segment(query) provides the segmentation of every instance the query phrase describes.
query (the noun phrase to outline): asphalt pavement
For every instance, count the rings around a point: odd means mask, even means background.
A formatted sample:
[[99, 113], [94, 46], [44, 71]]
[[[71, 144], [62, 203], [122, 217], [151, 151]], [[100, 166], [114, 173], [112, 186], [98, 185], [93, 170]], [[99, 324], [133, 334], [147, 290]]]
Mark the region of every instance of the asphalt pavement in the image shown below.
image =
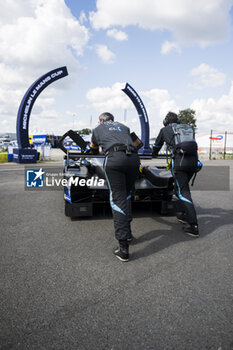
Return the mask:
[[104, 217], [99, 214], [92, 218], [73, 220], [64, 216], [63, 192], [59, 191], [25, 191], [24, 166], [14, 164], [0, 164], [1, 260], [1, 289], [0, 298], [1, 318], [0, 349], [45, 350], [145, 350], [233, 350], [233, 344], [233, 165], [233, 161], [214, 161], [208, 164], [219, 166], [223, 165], [230, 166], [230, 191], [193, 191], [192, 195], [198, 214], [200, 229], [200, 238], [191, 238], [182, 232], [181, 225], [174, 216], [160, 216], [156, 211], [152, 211], [147, 208], [134, 209], [133, 234], [137, 237], [137, 244], [130, 246], [131, 260], [127, 263], [120, 262], [112, 253], [112, 248], [116, 245], [113, 229], [113, 223], [110, 213]]

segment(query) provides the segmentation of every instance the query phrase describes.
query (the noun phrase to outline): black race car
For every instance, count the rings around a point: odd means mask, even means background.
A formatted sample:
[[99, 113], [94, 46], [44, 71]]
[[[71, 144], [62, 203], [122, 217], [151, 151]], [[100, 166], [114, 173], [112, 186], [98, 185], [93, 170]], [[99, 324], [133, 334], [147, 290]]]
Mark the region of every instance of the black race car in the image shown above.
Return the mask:
[[[86, 154], [87, 144], [78, 134], [71, 130], [62, 137], [59, 143], [60, 147], [64, 152], [64, 177], [67, 181], [67, 185], [64, 189], [65, 211], [65, 215], [69, 217], [79, 217], [92, 216], [94, 207], [101, 204], [105, 205], [109, 205], [109, 193], [107, 183], [103, 166], [104, 162], [104, 155], [96, 155]], [[135, 184], [135, 190], [132, 196], [132, 204], [137, 203], [159, 203], [161, 213], [165, 214], [172, 211], [175, 205], [175, 201], [173, 197], [174, 187], [173, 179], [170, 172], [164, 167], [151, 164], [140, 169], [140, 175]], [[80, 152], [76, 151], [68, 150], [63, 146], [63, 142], [67, 136], [73, 140], [80, 148]], [[138, 155], [149, 163], [153, 163], [151, 155]]]

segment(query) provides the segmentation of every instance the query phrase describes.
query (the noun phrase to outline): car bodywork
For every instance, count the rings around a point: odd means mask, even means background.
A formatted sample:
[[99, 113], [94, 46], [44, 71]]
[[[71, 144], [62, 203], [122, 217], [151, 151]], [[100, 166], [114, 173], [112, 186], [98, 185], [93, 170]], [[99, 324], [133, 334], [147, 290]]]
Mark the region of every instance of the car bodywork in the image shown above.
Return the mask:
[[[105, 176], [104, 165], [105, 155], [93, 155], [85, 153], [88, 148], [88, 144], [76, 133], [72, 130], [69, 131], [63, 135], [59, 142], [59, 146], [65, 152], [64, 161], [64, 177], [68, 183], [65, 189], [64, 197], [65, 201], [65, 215], [71, 217], [79, 217], [92, 216], [94, 206], [99, 204], [109, 204], [109, 194], [107, 182]], [[140, 174], [135, 183], [135, 190], [132, 196], [132, 203], [153, 203], [155, 202], [160, 204], [160, 212], [164, 214], [173, 210], [175, 201], [173, 199], [174, 187], [173, 178], [170, 171], [164, 166], [156, 166], [153, 161], [149, 144], [149, 121], [145, 107], [135, 90], [127, 83], [124, 89], [122, 89], [134, 104], [139, 116], [141, 127], [141, 138], [144, 146], [138, 151], [139, 157], [147, 161], [148, 165], [140, 169]], [[76, 151], [70, 150], [65, 147], [65, 141], [66, 137], [79, 147], [80, 151]], [[167, 156], [160, 156], [161, 159]]]
[[[109, 194], [107, 182], [105, 177], [104, 164], [105, 157], [102, 155], [92, 155], [65, 149], [64, 164], [64, 177], [67, 181], [67, 185], [64, 190], [65, 210], [65, 215], [71, 217], [77, 217], [92, 216], [94, 205], [109, 204]], [[140, 169], [140, 174], [135, 183], [135, 190], [132, 196], [132, 203], [160, 203], [160, 211], [164, 214], [172, 209], [174, 205], [173, 196], [173, 179], [171, 173], [163, 166], [158, 166], [151, 164]], [[151, 156], [138, 155], [149, 164], [152, 160]], [[69, 133], [74, 131], [69, 131]]]

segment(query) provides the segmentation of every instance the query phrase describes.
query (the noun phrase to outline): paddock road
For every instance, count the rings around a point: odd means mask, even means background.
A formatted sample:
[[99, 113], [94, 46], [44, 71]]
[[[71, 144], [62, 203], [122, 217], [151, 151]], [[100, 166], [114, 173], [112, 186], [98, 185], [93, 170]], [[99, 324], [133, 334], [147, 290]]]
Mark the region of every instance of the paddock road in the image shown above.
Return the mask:
[[183, 233], [180, 225], [174, 216], [161, 216], [157, 213], [145, 209], [135, 211], [135, 218], [132, 224], [133, 231], [138, 243], [130, 247], [131, 259], [128, 263], [121, 263], [112, 253], [115, 242], [113, 231], [113, 223], [110, 215], [103, 217], [99, 215], [90, 219], [72, 220], [64, 216], [63, 192], [59, 191], [25, 191], [24, 166], [14, 164], [0, 164], [1, 256], [1, 291], [0, 296], [1, 318], [0, 349], [45, 350], [147, 350], [233, 350], [233, 344], [233, 165], [233, 161], [208, 161], [204, 163], [218, 166], [225, 165], [230, 166], [231, 191], [192, 191], [199, 219], [200, 238], [191, 238]]

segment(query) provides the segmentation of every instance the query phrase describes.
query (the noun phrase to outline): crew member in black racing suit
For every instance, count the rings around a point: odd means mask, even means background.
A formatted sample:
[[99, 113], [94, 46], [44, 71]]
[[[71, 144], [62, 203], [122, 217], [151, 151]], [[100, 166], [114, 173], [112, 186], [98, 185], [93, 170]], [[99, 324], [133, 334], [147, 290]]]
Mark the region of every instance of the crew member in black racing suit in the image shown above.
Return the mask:
[[128, 127], [118, 122], [114, 121], [113, 115], [107, 112], [101, 114], [99, 117], [99, 121], [100, 125], [95, 128], [92, 135], [91, 146], [92, 153], [96, 154], [100, 145], [105, 155], [104, 170], [110, 193], [110, 202], [112, 210], [115, 230], [115, 236], [119, 243], [119, 247], [114, 250], [114, 254], [122, 261], [129, 261], [129, 243], [133, 238], [130, 225], [132, 220], [131, 205], [131, 192], [134, 188], [134, 184], [137, 177], [138, 178], [140, 161], [135, 147], [130, 135], [130, 131]]
[[171, 171], [173, 176], [178, 198], [180, 199], [180, 203], [181, 209], [180, 213], [177, 213], [177, 219], [184, 224], [183, 228], [184, 232], [195, 237], [199, 237], [198, 225], [196, 213], [194, 205], [192, 200], [189, 186], [189, 182], [192, 177], [197, 170], [197, 164], [198, 162], [197, 155], [183, 155], [175, 151], [174, 132], [172, 126], [173, 123], [179, 124], [180, 122], [178, 116], [174, 112], [169, 112], [164, 120], [164, 124], [165, 126], [161, 129], [153, 147], [152, 155], [156, 156], [161, 148], [164, 142], [167, 144], [168, 149], [172, 150], [173, 155], [171, 163]]

